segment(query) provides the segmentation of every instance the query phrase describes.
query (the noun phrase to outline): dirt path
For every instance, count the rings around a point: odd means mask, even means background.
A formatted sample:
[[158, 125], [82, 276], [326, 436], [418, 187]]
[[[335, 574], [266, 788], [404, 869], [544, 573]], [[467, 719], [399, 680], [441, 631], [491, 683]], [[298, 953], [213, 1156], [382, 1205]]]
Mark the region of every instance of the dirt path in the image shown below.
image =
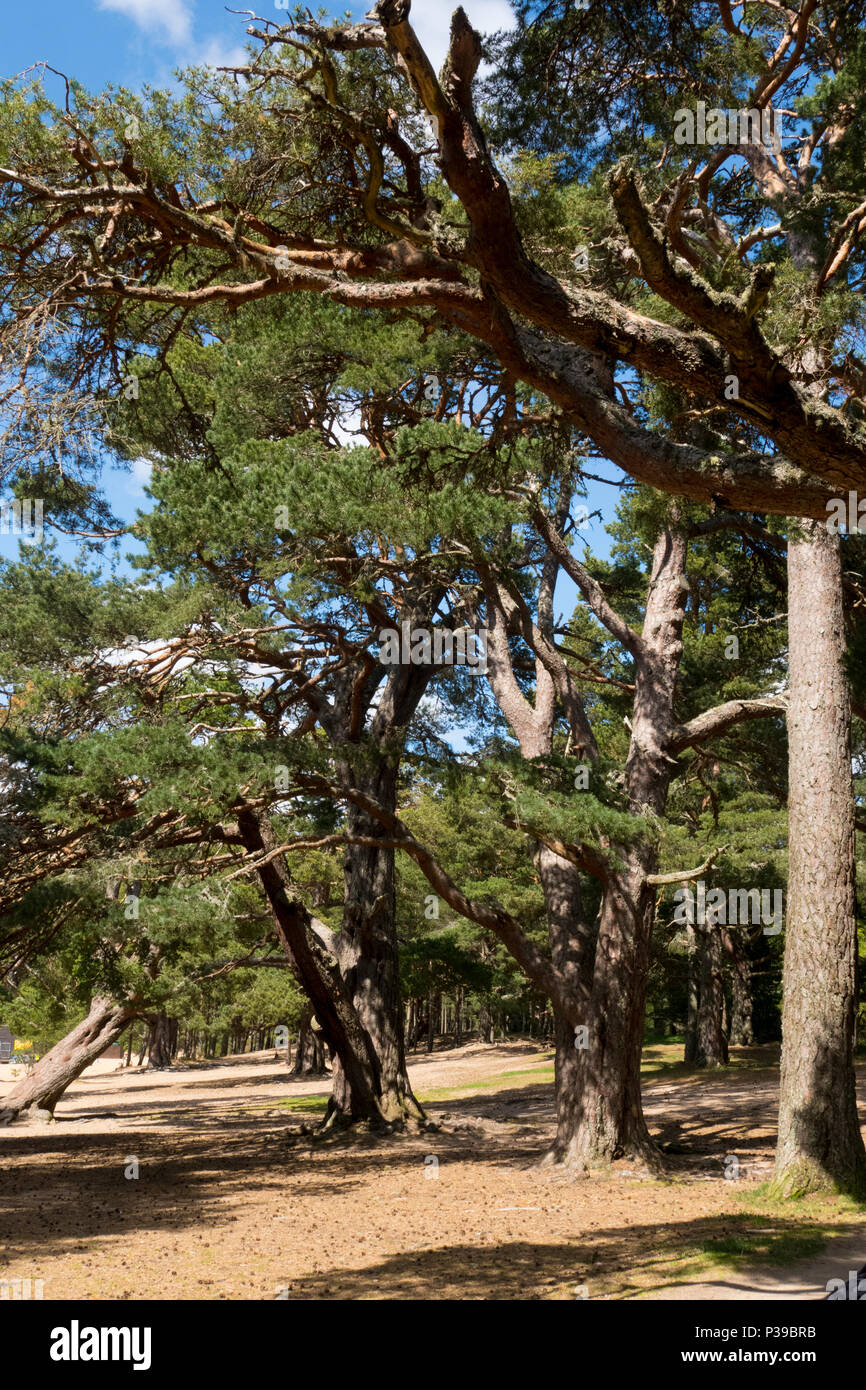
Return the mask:
[[[411, 1061], [412, 1081], [439, 1129], [383, 1142], [364, 1137], [313, 1146], [301, 1130], [316, 1114], [288, 1110], [286, 1103], [311, 1108], [327, 1091], [327, 1081], [292, 1081], [272, 1053], [158, 1073], [116, 1072], [116, 1063], [98, 1064], [69, 1091], [52, 1126], [23, 1125], [0, 1131], [0, 1277], [43, 1279], [46, 1298], [421, 1298], [428, 1299], [721, 1298], [824, 1298], [826, 1280], [866, 1261], [866, 1220], [838, 1203], [824, 1204], [820, 1221], [833, 1229], [836, 1249], [774, 1273], [719, 1272], [718, 1256], [745, 1239], [751, 1248], [802, 1239], [803, 1213], [744, 1204], [771, 1166], [776, 1079], [772, 1049], [751, 1049], [738, 1057], [745, 1070], [696, 1077], [675, 1072], [647, 1079], [646, 1106], [651, 1129], [671, 1149], [666, 1180], [647, 1179], [619, 1163], [606, 1177], [580, 1180], [536, 1166], [553, 1133], [551, 1055], [525, 1042], [492, 1047], [472, 1046]], [[736, 1182], [725, 1178], [733, 1155], [740, 1169]]]

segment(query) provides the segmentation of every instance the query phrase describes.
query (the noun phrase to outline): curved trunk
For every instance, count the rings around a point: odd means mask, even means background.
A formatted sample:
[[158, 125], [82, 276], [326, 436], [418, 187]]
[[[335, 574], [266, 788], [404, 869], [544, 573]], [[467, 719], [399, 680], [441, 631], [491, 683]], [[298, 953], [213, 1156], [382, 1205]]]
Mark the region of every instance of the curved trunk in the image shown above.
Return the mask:
[[784, 962], [779, 1127], [773, 1187], [785, 1196], [823, 1189], [862, 1192], [866, 1187], [866, 1157], [857, 1114], [854, 1065], [857, 944], [854, 869], [854, 808], [851, 779], [849, 690], [844, 667], [845, 646], [839, 538], [819, 522], [800, 522], [801, 535], [789, 539], [789, 873]]
[[128, 1004], [120, 1004], [109, 998], [97, 996], [93, 1000], [87, 1017], [38, 1061], [32, 1073], [15, 1087], [1, 1103], [0, 1123], [7, 1124], [28, 1108], [52, 1113], [67, 1089], [106, 1048], [118, 1040], [124, 1030], [136, 1015], [136, 1010]]

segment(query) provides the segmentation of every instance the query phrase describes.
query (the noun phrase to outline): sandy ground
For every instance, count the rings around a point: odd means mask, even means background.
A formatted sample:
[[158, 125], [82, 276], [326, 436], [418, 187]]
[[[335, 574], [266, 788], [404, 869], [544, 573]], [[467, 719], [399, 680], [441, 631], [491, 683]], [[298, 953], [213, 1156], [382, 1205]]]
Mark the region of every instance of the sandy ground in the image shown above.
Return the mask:
[[[665, 1179], [649, 1178], [619, 1163], [606, 1176], [581, 1179], [536, 1166], [553, 1133], [552, 1058], [535, 1045], [514, 1042], [493, 1047], [475, 1045], [412, 1060], [411, 1079], [437, 1129], [384, 1141], [362, 1136], [315, 1144], [301, 1132], [317, 1115], [289, 1111], [280, 1103], [310, 1101], [328, 1091], [322, 1080], [292, 1082], [272, 1052], [158, 1072], [118, 1071], [117, 1061], [96, 1063], [66, 1095], [53, 1125], [23, 1124], [0, 1131], [0, 1278], [43, 1279], [45, 1298], [422, 1299], [816, 1299], [825, 1297], [826, 1282], [866, 1263], [866, 1220], [837, 1203], [820, 1214], [836, 1232], [821, 1254], [785, 1267], [707, 1268], [705, 1253], [743, 1233], [776, 1238], [804, 1219], [785, 1207], [766, 1212], [743, 1202], [771, 1169], [777, 1080], [772, 1049], [742, 1050], [750, 1070], [698, 1075], [675, 1073], [646, 1081], [645, 1104], [651, 1130], [669, 1148]], [[737, 1182], [724, 1178], [733, 1156], [739, 1165]], [[14, 1083], [0, 1068], [0, 1099]]]

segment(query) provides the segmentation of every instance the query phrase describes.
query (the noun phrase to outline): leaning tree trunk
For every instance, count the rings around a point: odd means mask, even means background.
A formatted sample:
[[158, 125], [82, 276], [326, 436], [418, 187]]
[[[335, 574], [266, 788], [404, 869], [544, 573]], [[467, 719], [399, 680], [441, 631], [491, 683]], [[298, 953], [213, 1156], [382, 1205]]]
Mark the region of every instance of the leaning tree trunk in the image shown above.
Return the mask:
[[857, 1114], [854, 1063], [857, 943], [854, 868], [854, 809], [851, 772], [849, 691], [844, 666], [845, 645], [839, 538], [823, 524], [806, 520], [789, 540], [789, 872], [784, 965], [779, 1127], [773, 1188], [784, 1196], [825, 1189], [861, 1192], [866, 1188], [866, 1157]]
[[[333, 954], [316, 933], [314, 920], [295, 889], [282, 856], [276, 856], [256, 869], [272, 914], [278, 938], [288, 958], [290, 968], [313, 1006], [333, 1058], [334, 1084], [324, 1123], [325, 1127], [366, 1122], [379, 1127], [387, 1119], [380, 1098], [378, 1061]], [[268, 854], [279, 844], [269, 818], [264, 812], [242, 811], [237, 820], [247, 853]]]
[[[551, 961], [563, 996], [553, 1014], [555, 1077], [556, 1131], [553, 1147], [543, 1160], [545, 1164], [560, 1162], [574, 1128], [580, 1083], [578, 1052], [586, 1041], [583, 1028], [576, 1035], [574, 1021], [586, 1022], [589, 1001], [594, 930], [584, 920], [580, 871], [572, 862], [540, 842], [535, 846], [534, 861], [544, 894]], [[522, 757], [529, 762], [552, 755], [556, 727], [557, 691], [554, 676], [538, 655], [535, 662], [535, 697], [533, 705], [525, 698], [516, 678], [508, 636], [507, 591], [487, 576], [488, 620], [488, 677], [497, 701], [517, 740]], [[554, 643], [554, 614], [553, 599], [560, 561], [550, 550], [543, 568], [538, 596], [538, 631], [552, 647]], [[581, 703], [574, 700], [567, 707], [570, 731], [579, 750], [597, 754]], [[565, 492], [557, 519], [564, 525], [570, 499]]]
[[722, 965], [722, 939], [719, 925], [708, 922], [696, 926], [700, 945], [700, 989], [697, 1026], [697, 1066], [711, 1069], [722, 1068], [728, 1064], [728, 1046], [724, 1028], [724, 991]]
[[136, 1010], [128, 1004], [97, 996], [93, 1000], [87, 1017], [38, 1061], [32, 1073], [25, 1079], [1, 1102], [0, 1123], [8, 1123], [22, 1112], [30, 1108], [51, 1113], [67, 1089], [106, 1048], [116, 1042], [136, 1014]]

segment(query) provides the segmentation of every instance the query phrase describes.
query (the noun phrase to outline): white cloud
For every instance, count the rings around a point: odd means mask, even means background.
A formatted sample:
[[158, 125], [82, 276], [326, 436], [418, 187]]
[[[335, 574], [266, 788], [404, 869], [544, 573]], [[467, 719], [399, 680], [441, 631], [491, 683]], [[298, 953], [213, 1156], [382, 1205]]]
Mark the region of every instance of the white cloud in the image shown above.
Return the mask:
[[250, 59], [242, 45], [238, 44], [232, 45], [226, 44], [219, 38], [215, 37], [195, 47], [190, 63], [194, 65], [206, 65], [212, 67], [229, 67], [243, 65], [249, 63]]
[[156, 34], [162, 41], [176, 44], [187, 43], [191, 37], [192, 15], [187, 0], [98, 0], [99, 8], [124, 15], [145, 31]]
[[[444, 5], [442, 0], [414, 0], [411, 12], [411, 23], [435, 69], [440, 70], [446, 56], [452, 13], [458, 7], [457, 0]], [[472, 26], [484, 35], [514, 26], [514, 14], [509, 0], [464, 0], [464, 7]]]
[[130, 480], [127, 490], [132, 494], [138, 496], [144, 496], [144, 489], [150, 485], [152, 474], [152, 464], [148, 459], [141, 457], [132, 462]]

